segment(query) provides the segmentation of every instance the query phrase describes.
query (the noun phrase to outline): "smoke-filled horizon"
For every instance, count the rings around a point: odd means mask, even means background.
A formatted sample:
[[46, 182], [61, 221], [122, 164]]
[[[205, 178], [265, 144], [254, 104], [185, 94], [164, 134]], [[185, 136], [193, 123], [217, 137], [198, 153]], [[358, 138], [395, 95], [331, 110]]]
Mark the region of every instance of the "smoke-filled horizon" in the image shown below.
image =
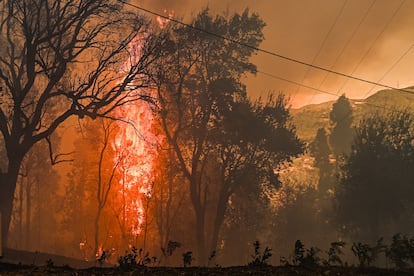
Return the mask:
[[[410, 13], [414, 8], [414, 1], [361, 1], [353, 0], [281, 1], [246, 0], [240, 1], [217, 1], [212, 0], [192, 1], [185, 0], [173, 1], [163, 1], [135, 0], [136, 4], [159, 13], [174, 12], [174, 16], [188, 23], [203, 7], [209, 7], [213, 13], [220, 14], [239, 12], [247, 8], [252, 12], [256, 12], [267, 23], [264, 29], [265, 41], [259, 46], [263, 49], [329, 69], [361, 78], [399, 88], [414, 85], [410, 72], [414, 62], [413, 42], [414, 20]], [[260, 53], [252, 58], [259, 72], [256, 76], [247, 76], [245, 80], [250, 97], [266, 96], [269, 91], [282, 92], [290, 96], [293, 107], [332, 100], [345, 93], [347, 97], [357, 99], [364, 98], [384, 88], [337, 76]], [[285, 80], [303, 84], [327, 92], [325, 93], [290, 83]]]

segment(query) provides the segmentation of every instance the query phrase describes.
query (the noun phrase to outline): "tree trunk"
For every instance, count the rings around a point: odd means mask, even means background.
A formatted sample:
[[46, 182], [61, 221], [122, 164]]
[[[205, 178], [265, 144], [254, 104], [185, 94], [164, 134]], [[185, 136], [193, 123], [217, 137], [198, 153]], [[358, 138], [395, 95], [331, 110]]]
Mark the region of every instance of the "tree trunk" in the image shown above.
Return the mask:
[[227, 208], [228, 197], [226, 194], [225, 196], [221, 196], [218, 203], [216, 215], [213, 227], [213, 230], [210, 248], [210, 255], [213, 251], [217, 251], [218, 239], [221, 227], [223, 223], [225, 215]]
[[24, 192], [24, 186], [25, 180], [26, 179], [22, 178], [19, 185], [18, 194], [19, 194], [18, 199], [18, 204], [17, 209], [18, 213], [18, 217], [16, 217], [15, 224], [17, 224], [17, 231], [18, 235], [17, 240], [18, 240], [17, 247], [21, 249], [23, 248], [23, 238], [22, 240], [23, 234], [23, 212]]
[[206, 253], [205, 238], [205, 210], [202, 205], [202, 203], [199, 196], [201, 192], [196, 190], [197, 184], [198, 184], [195, 178], [195, 173], [193, 173], [189, 181], [190, 187], [191, 200], [194, 210], [196, 222], [196, 233], [197, 254], [198, 266], [205, 266], [207, 263]]
[[196, 234], [197, 252], [198, 256], [196, 258], [198, 257], [198, 262], [199, 266], [205, 266], [207, 261], [206, 257], [205, 236], [204, 229], [205, 231], [205, 221], [203, 212], [199, 209], [197, 210], [196, 211]]
[[0, 206], [1, 216], [2, 238], [2, 246], [6, 248], [9, 234], [9, 229], [12, 215], [14, 199], [15, 190], [22, 158], [15, 158], [15, 160], [9, 160], [8, 172], [0, 174]]
[[31, 188], [30, 179], [28, 178], [26, 182], [26, 218], [25, 237], [25, 248], [27, 249], [31, 249], [30, 245], [31, 245], [31, 199]]
[[103, 208], [99, 207], [98, 208], [95, 220], [95, 225], [94, 223], [95, 228], [94, 245], [94, 251], [95, 257], [100, 257], [95, 254], [98, 254], [99, 246], [99, 222], [101, 214], [102, 209]]

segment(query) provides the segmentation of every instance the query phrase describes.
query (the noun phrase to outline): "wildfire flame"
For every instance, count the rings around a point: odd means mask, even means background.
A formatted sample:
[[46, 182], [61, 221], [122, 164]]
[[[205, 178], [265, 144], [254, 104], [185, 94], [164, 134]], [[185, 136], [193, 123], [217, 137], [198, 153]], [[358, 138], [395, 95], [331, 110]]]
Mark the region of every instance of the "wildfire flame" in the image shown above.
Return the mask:
[[[154, 116], [147, 103], [141, 101], [137, 101], [125, 105], [117, 110], [117, 116], [124, 120], [117, 122], [118, 130], [111, 145], [117, 154], [114, 157], [114, 161], [119, 164], [118, 172], [120, 172], [118, 193], [125, 199], [123, 213], [120, 218], [126, 222], [126, 226], [132, 234], [136, 235], [140, 234], [145, 217], [144, 197], [150, 197], [153, 180], [152, 172], [157, 153], [155, 145], [161, 141], [162, 137], [156, 135], [152, 132], [154, 120]], [[132, 56], [124, 63], [124, 68], [128, 69], [137, 62], [145, 37], [136, 37], [129, 46], [129, 51]], [[155, 19], [161, 29], [166, 27], [170, 23], [170, 19], [158, 17]], [[167, 9], [163, 12], [168, 14], [168, 18], [173, 18], [174, 12], [172, 11], [167, 13]]]
[[[119, 179], [119, 192], [124, 200], [124, 211], [120, 218], [127, 224], [126, 226], [132, 234], [137, 235], [141, 232], [141, 227], [144, 221], [144, 211], [143, 200], [145, 196], [150, 197], [151, 193], [153, 164], [157, 154], [155, 146], [158, 137], [152, 133], [152, 129], [154, 118], [148, 103], [141, 101], [137, 101], [126, 104], [117, 110], [117, 116], [123, 120], [117, 122], [118, 129], [113, 141], [112, 146], [117, 154], [114, 157], [114, 161], [119, 164], [118, 169], [121, 176]], [[129, 47], [133, 57], [127, 61], [124, 66], [127, 67], [132, 66], [141, 49], [142, 38], [133, 41]]]

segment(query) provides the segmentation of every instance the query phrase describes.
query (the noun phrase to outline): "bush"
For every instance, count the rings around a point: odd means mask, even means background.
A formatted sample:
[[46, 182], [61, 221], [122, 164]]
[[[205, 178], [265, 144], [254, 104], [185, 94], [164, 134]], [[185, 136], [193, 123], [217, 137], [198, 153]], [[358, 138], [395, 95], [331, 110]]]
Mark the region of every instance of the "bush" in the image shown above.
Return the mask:
[[249, 265], [247, 266], [267, 266], [269, 258], [272, 256], [272, 249], [267, 246], [263, 252], [262, 254], [260, 251], [260, 243], [259, 241], [255, 241], [253, 245], [254, 245], [254, 255], [252, 255], [253, 260], [247, 264]]

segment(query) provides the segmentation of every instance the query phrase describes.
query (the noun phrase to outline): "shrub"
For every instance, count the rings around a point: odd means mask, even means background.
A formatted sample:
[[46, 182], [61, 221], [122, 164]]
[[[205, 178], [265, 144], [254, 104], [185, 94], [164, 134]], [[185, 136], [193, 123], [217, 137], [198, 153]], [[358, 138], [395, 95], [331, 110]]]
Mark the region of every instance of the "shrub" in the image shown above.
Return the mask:
[[254, 245], [254, 255], [252, 255], [253, 260], [247, 264], [249, 265], [247, 266], [267, 266], [269, 258], [272, 256], [272, 249], [267, 246], [266, 247], [262, 254], [260, 250], [260, 243], [259, 241], [255, 241], [253, 245]]
[[365, 266], [369, 266], [378, 259], [379, 254], [386, 251], [386, 247], [383, 243], [383, 238], [380, 238], [375, 246], [371, 247], [370, 245], [361, 243], [361, 242], [356, 243], [354, 242], [351, 248], [353, 254], [357, 257], [359, 262], [359, 266], [363, 267]]
[[[151, 263], [151, 259], [148, 252], [144, 254], [143, 253], [143, 249], [141, 248], [138, 250], [134, 245], [131, 250], [130, 252], [126, 251], [126, 255], [124, 256], [119, 257], [118, 261], [120, 269], [129, 270], [135, 268], [133, 267], [141, 266], [145, 266]], [[155, 260], [156, 262], [156, 258], [152, 258]]]
[[397, 268], [401, 269], [405, 268], [409, 265], [409, 261], [414, 262], [414, 240], [410, 239], [406, 236], [398, 233], [392, 237], [392, 242], [390, 246], [386, 252], [386, 257], [393, 263], [394, 263]]

